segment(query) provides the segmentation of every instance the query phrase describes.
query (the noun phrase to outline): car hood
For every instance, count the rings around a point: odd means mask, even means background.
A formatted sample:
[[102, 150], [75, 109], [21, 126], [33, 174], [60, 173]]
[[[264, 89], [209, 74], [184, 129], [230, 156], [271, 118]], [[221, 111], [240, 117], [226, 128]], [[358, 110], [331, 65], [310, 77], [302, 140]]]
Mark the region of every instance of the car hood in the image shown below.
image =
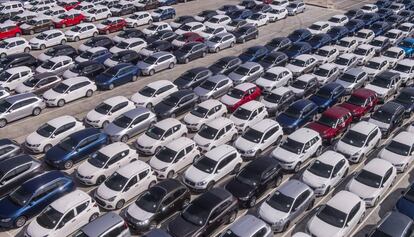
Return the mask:
[[145, 147], [154, 146], [156, 143], [157, 145], [159, 141], [154, 139], [150, 137], [145, 134], [144, 134], [139, 137], [138, 136], [137, 143], [138, 144]]
[[341, 141], [338, 141], [336, 148], [338, 152], [345, 154], [352, 155], [358, 152], [362, 149], [362, 147], [358, 147], [350, 145]]
[[286, 163], [290, 163], [295, 161], [298, 159], [299, 155], [291, 152], [280, 147], [278, 147], [272, 152], [272, 156], [278, 160], [282, 161]]
[[245, 151], [247, 151], [254, 148], [259, 144], [247, 140], [241, 137], [235, 141], [234, 146], [238, 149]]
[[225, 95], [219, 100], [226, 105], [231, 106], [232, 106], [239, 102], [239, 99], [234, 98], [227, 95]]
[[200, 228], [200, 226], [197, 226], [183, 219], [181, 215], [179, 215], [171, 221], [168, 225], [168, 229], [170, 234], [174, 237], [189, 237], [194, 235]]
[[296, 94], [300, 94], [304, 92], [304, 89], [294, 88], [296, 87], [289, 86], [288, 89], [289, 89]]
[[26, 142], [33, 145], [35, 144], [39, 144], [46, 139], [48, 139], [35, 132], [33, 132], [26, 137]]
[[45, 160], [53, 161], [57, 161], [62, 160], [67, 156], [73, 152], [71, 151], [67, 151], [63, 149], [58, 145], [56, 145], [54, 146], [48, 150], [44, 157]]
[[194, 90], [194, 93], [198, 96], [205, 96], [211, 93], [211, 91], [200, 87], [196, 87]]
[[261, 219], [268, 223], [275, 223], [279, 220], [281, 220], [286, 219], [289, 215], [289, 214], [273, 208], [268, 203], [264, 202], [263, 202], [261, 206], [259, 208], [258, 213]]
[[40, 39], [33, 37], [35, 38], [31, 38], [29, 41], [30, 44], [38, 44], [46, 42], [44, 40], [40, 40]]
[[58, 93], [51, 89], [49, 90], [48, 90], [43, 94], [43, 98], [48, 99], [54, 99], [58, 98], [62, 96], [62, 94]]
[[384, 149], [380, 152], [379, 157], [381, 158], [388, 161], [393, 164], [400, 164], [407, 161], [412, 158], [409, 156], [405, 156], [394, 153], [386, 149]]
[[298, 123], [298, 119], [297, 118], [293, 118], [286, 115], [282, 113], [282, 114], [279, 115], [276, 119], [277, 122], [284, 127], [292, 126]]
[[20, 93], [25, 93], [32, 92], [34, 89], [31, 87], [29, 87], [25, 85], [22, 83], [23, 84], [19, 84], [15, 89], [15, 92]]
[[147, 69], [152, 66], [152, 65], [142, 61], [140, 61], [139, 63], [138, 61], [137, 67], [142, 70]]
[[104, 120], [108, 117], [107, 116], [97, 112], [95, 110], [91, 110], [86, 116], [87, 119], [91, 121]]
[[227, 184], [225, 188], [230, 192], [237, 198], [242, 198], [250, 196], [250, 195], [255, 189], [255, 187], [250, 185], [245, 184], [238, 181], [234, 178]]
[[38, 59], [44, 62], [50, 59], [51, 58], [53, 58], [51, 56], [44, 54], [46, 53], [41, 53], [38, 57]]
[[156, 170], [160, 170], [167, 167], [171, 165], [171, 163], [164, 162], [160, 160], [154, 156], [150, 159], [149, 164], [152, 168]]
[[199, 124], [203, 123], [206, 119], [198, 117], [190, 113], [188, 113], [184, 118], [183, 120], [187, 123], [190, 124]]
[[321, 106], [326, 104], [331, 100], [329, 99], [323, 98], [319, 96], [314, 95], [310, 97], [310, 100], [316, 104], [316, 105]]
[[414, 203], [410, 201], [403, 197], [402, 197], [397, 201], [396, 205], [396, 209], [400, 212], [410, 217], [410, 218], [414, 218]]
[[277, 103], [273, 103], [263, 99], [262, 98], [260, 102], [265, 105], [265, 107], [270, 109], [270, 108], [274, 109], [272, 108], [276, 108], [280, 105]]
[[386, 129], [390, 127], [390, 124], [385, 123], [371, 118], [367, 121], [376, 125], [380, 128], [384, 128]]
[[109, 188], [104, 184], [106, 183], [103, 183], [97, 188], [96, 193], [99, 197], [101, 197], [105, 199], [108, 199], [113, 197], [119, 195], [119, 192], [113, 190]]
[[230, 118], [235, 124], [237, 126], [244, 124], [249, 123], [249, 120], [246, 120], [240, 119], [234, 116], [231, 116]]
[[369, 89], [377, 93], [378, 94], [383, 95], [387, 93], [388, 89], [386, 88], [379, 87], [371, 84], [369, 84], [364, 88]]
[[107, 135], [111, 136], [117, 135], [122, 132], [125, 128], [122, 128], [118, 126], [113, 123], [109, 123], [104, 129], [104, 133], [109, 134]]
[[323, 221], [316, 216], [314, 216], [309, 222], [307, 228], [312, 235], [320, 237], [337, 237], [341, 229], [341, 228], [336, 227], [329, 224]]
[[186, 179], [190, 180], [196, 183], [203, 181], [209, 181], [209, 179], [208, 179], [210, 175], [214, 175], [202, 171], [198, 169], [193, 166], [191, 166], [186, 170], [184, 175]]
[[25, 23], [19, 26], [21, 27], [19, 28], [23, 29], [23, 30], [32, 28], [34, 26], [29, 25]]
[[354, 179], [352, 179], [349, 183], [347, 187], [348, 190], [353, 193], [357, 195], [363, 199], [372, 197], [376, 196], [379, 190], [377, 189], [361, 183], [357, 181]]
[[77, 169], [77, 173], [78, 173], [83, 176], [88, 176], [95, 175], [101, 173], [102, 169], [95, 166], [94, 166], [87, 161], [84, 161]]
[[200, 146], [206, 146], [204, 145], [209, 144], [215, 141], [215, 140], [205, 138], [197, 134], [193, 137], [193, 140]]
[[13, 202], [12, 202], [7, 196], [0, 200], [0, 218], [2, 219], [16, 216], [17, 215], [22, 211], [25, 206], [20, 206], [17, 204]]
[[161, 102], [159, 103], [158, 104], [154, 106], [154, 112], [157, 114], [166, 114], [174, 109], [176, 107], [172, 107], [164, 103]]
[[302, 181], [312, 187], [315, 188], [321, 187], [323, 184], [327, 184], [327, 183], [329, 180], [320, 176], [318, 176], [312, 173], [307, 170], [305, 170], [302, 176]]
[[63, 77], [66, 79], [76, 77], [80, 75], [77, 73], [75, 73], [69, 70], [67, 70], [63, 73]]
[[139, 207], [134, 203], [127, 208], [127, 213], [135, 219], [139, 221], [144, 221], [150, 219], [154, 214], [155, 213], [151, 213], [144, 210]]
[[48, 236], [52, 231], [53, 233], [53, 229], [47, 229], [39, 225], [37, 221], [35, 220], [34, 219], [27, 227], [26, 232], [29, 236], [34, 237], [39, 237]]
[[311, 129], [318, 132], [318, 133], [322, 134], [330, 130], [331, 129], [333, 128], [330, 127], [316, 122], [312, 122], [306, 125], [306, 126]]
[[256, 85], [263, 87], [270, 87], [274, 86], [277, 82], [265, 79], [266, 78], [259, 77], [261, 78], [258, 78], [255, 82]]

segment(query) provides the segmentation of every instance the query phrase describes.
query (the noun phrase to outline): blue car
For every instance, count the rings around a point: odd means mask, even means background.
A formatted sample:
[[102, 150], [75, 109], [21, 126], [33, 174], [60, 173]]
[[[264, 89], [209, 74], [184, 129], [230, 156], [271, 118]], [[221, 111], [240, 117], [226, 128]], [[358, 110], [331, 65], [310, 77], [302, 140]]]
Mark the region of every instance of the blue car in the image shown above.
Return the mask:
[[349, 33], [349, 29], [344, 26], [335, 26], [331, 28], [327, 33], [331, 38], [331, 40], [332, 42], [336, 42], [342, 38], [348, 35]]
[[396, 204], [396, 210], [403, 214], [404, 214], [412, 219], [414, 219], [414, 183], [411, 184], [411, 185], [403, 194], [399, 199]]
[[323, 112], [323, 111], [337, 103], [344, 96], [346, 91], [345, 89], [342, 85], [338, 83], [333, 82], [325, 85], [318, 90], [315, 94], [310, 97], [310, 100], [318, 106], [318, 112]]
[[312, 35], [312, 33], [307, 29], [297, 29], [288, 35], [288, 37], [291, 41], [293, 43], [302, 42], [308, 40]]
[[313, 35], [309, 40], [308, 38], [307, 43], [309, 43], [314, 51], [322, 47], [331, 43], [332, 41], [331, 37], [327, 34], [323, 33], [319, 34], [317, 34]]
[[244, 20], [250, 17], [253, 13], [250, 9], [238, 9], [240, 10], [232, 11], [228, 16], [233, 20]]
[[364, 21], [363, 21], [359, 19], [353, 19], [349, 21], [349, 22], [344, 25], [348, 30], [349, 31], [349, 35], [353, 35], [356, 32], [363, 28], [364, 28], [365, 24]]
[[227, 15], [232, 12], [240, 9], [235, 5], [231, 5], [227, 4], [226, 5], [222, 5], [218, 10], [221, 12], [223, 12], [223, 14]]
[[160, 7], [153, 12], [152, 17], [153, 21], [158, 22], [158, 21], [162, 21], [168, 19], [174, 19], [176, 15], [176, 12], [174, 8], [170, 7]]
[[357, 18], [359, 19], [363, 21], [364, 21], [365, 27], [366, 28], [367, 28], [375, 22], [380, 20], [380, 16], [378, 14], [374, 13], [367, 13], [363, 14], [361, 17]]
[[405, 51], [406, 55], [410, 57], [413, 55], [414, 51], [414, 38], [408, 37], [410, 38], [406, 38], [399, 43], [398, 44], [397, 46], [401, 48]]
[[395, 102], [400, 104], [403, 106], [404, 106], [406, 116], [409, 117], [414, 113], [414, 87], [406, 87], [402, 89], [401, 89], [399, 94], [396, 97], [394, 101]]
[[396, 14], [394, 14], [390, 16], [385, 20], [392, 26], [390, 27], [396, 27], [400, 25], [400, 24], [404, 22], [404, 17], [401, 16]]
[[109, 139], [107, 135], [103, 133], [98, 129], [94, 128], [87, 128], [76, 132], [70, 135], [54, 146], [47, 151], [44, 157], [45, 162], [49, 165], [55, 168], [60, 169], [70, 169], [76, 163], [81, 161], [86, 158], [90, 155], [98, 150], [103, 146], [108, 143]]
[[414, 16], [414, 11], [412, 10], [403, 10], [399, 12], [398, 15], [402, 16], [404, 21], [408, 21], [412, 20], [412, 19]]
[[313, 119], [317, 113], [318, 109], [317, 105], [311, 101], [307, 99], [300, 99], [292, 104], [282, 113], [276, 117], [276, 121], [282, 126], [285, 134], [289, 134], [302, 126]]
[[368, 28], [370, 29], [374, 32], [375, 36], [378, 36], [383, 34], [389, 30], [391, 29], [391, 25], [388, 22], [384, 21], [378, 21], [374, 23]]
[[158, 0], [162, 6], [170, 6], [176, 4], [178, 4], [178, 0]]
[[50, 171], [38, 175], [28, 180], [22, 184], [14, 191], [0, 200], [0, 227], [5, 228], [19, 228], [25, 225], [27, 220], [40, 213], [44, 208], [57, 199], [70, 192], [75, 190], [75, 184], [70, 176], [60, 171]]
[[384, 20], [390, 16], [394, 13], [391, 9], [387, 8], [380, 8], [377, 12], [377, 13], [382, 21], [383, 20]]
[[101, 89], [108, 89], [110, 90], [117, 86], [133, 81], [136, 81], [140, 73], [140, 69], [135, 65], [133, 65], [129, 63], [120, 63], [106, 70], [101, 74], [96, 77], [95, 82], [97, 86]]
[[112, 57], [112, 53], [106, 48], [99, 46], [90, 49], [82, 53], [77, 57], [75, 59], [76, 62], [79, 63], [87, 61], [92, 61], [103, 64], [105, 60], [111, 57]]
[[292, 44], [292, 46], [282, 51], [284, 53], [291, 59], [297, 56], [302, 54], [306, 54], [311, 53], [312, 49], [312, 47], [309, 43], [305, 42], [299, 42]]
[[269, 50], [264, 46], [255, 46], [248, 48], [246, 51], [239, 55], [239, 57], [242, 61], [243, 63], [248, 62], [257, 62], [259, 61], [269, 53]]
[[374, 4], [378, 6], [378, 8], [388, 8], [393, 2], [389, 0], [379, 0]]

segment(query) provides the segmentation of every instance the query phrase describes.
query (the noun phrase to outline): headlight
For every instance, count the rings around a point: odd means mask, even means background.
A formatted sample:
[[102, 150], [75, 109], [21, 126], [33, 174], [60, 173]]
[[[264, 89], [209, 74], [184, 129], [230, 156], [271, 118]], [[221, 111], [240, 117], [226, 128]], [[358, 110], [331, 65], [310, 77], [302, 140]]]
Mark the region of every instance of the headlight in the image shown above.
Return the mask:
[[0, 219], [1, 222], [7, 222], [11, 221], [11, 218], [7, 218], [3, 219]]
[[147, 220], [141, 221], [138, 222], [139, 225], [145, 225], [150, 224], [148, 223], [150, 222], [148, 218]]
[[200, 181], [202, 182], [198, 182], [197, 185], [199, 185], [199, 186], [207, 184], [207, 181]]
[[249, 149], [251, 150], [247, 150], [246, 153], [248, 154], [252, 154], [256, 152], [256, 150], [254, 149]]
[[319, 188], [325, 188], [326, 186], [326, 184], [322, 184]]
[[353, 157], [359, 157], [361, 153], [359, 150], [358, 152], [357, 152], [350, 156]]
[[369, 198], [365, 198], [362, 200], [369, 202], [373, 201], [375, 198], [376, 197], [371, 197]]
[[203, 147], [209, 147], [210, 145], [210, 143], [206, 143], [208, 144], [203, 145]]
[[161, 172], [165, 172], [167, 169], [167, 167], [160, 169]]
[[238, 198], [243, 201], [248, 201], [249, 200], [249, 196], [247, 196], [245, 197]]
[[39, 147], [41, 145], [39, 144], [31, 144], [32, 147]]
[[106, 200], [111, 202], [115, 200], [116, 196], [112, 197]]

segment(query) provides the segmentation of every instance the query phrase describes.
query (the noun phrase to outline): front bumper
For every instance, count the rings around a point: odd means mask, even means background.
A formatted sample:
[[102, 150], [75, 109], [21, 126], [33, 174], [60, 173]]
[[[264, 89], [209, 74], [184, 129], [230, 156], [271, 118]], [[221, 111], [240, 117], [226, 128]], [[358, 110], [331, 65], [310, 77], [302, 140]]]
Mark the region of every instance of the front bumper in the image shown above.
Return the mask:
[[95, 194], [94, 196], [95, 200], [99, 206], [107, 210], [114, 210], [115, 208], [116, 202], [114, 201], [115, 202], [110, 202], [101, 198], [101, 197]]

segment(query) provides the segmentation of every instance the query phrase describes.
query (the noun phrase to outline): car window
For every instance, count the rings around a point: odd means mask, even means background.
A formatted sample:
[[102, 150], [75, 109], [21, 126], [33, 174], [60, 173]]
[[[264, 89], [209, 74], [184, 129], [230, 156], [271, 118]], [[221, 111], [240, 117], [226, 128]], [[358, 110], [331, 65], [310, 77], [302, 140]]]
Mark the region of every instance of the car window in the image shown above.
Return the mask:
[[120, 103], [114, 106], [111, 110], [112, 113], [116, 112], [125, 107], [129, 104], [128, 103], [127, 101]]
[[361, 203], [359, 201], [353, 208], [349, 214], [348, 216], [347, 223], [348, 224], [354, 217], [360, 208]]
[[392, 173], [392, 168], [390, 168], [386, 173], [383, 178], [382, 183], [383, 184], [387, 182], [390, 177]]
[[62, 219], [59, 225], [59, 226], [63, 226], [70, 221], [75, 217], [75, 213], [73, 209], [72, 210], [65, 214], [65, 215]]
[[149, 169], [146, 169], [146, 170], [140, 173], [139, 174], [139, 179], [141, 180], [145, 178], [148, 174], [149, 173]]
[[216, 139], [220, 139], [224, 134], [225, 132], [225, 128], [222, 128], [218, 133], [216, 137]]
[[140, 123], [146, 120], [146, 118], [147, 120], [150, 114], [148, 113], [146, 113], [138, 117], [134, 120], [133, 125], [139, 124]]
[[138, 182], [137, 176], [133, 176], [135, 177], [132, 177], [126, 185], [124, 191], [127, 191], [128, 190], [134, 185]]
[[89, 203], [89, 201], [87, 201], [77, 206], [76, 209], [77, 214], [81, 213], [82, 212], [88, 207]]
[[1, 180], [1, 182], [6, 182], [18, 176], [23, 173], [29, 169], [30, 169], [31, 165], [32, 164], [28, 163], [20, 166], [8, 172]]
[[184, 149], [182, 150], [178, 153], [174, 162], [175, 163], [183, 158], [185, 154], [185, 150]]
[[62, 133], [67, 131], [68, 130], [72, 128], [76, 125], [76, 122], [73, 122], [63, 125], [57, 129], [56, 130], [54, 133], [56, 135], [58, 135]]

